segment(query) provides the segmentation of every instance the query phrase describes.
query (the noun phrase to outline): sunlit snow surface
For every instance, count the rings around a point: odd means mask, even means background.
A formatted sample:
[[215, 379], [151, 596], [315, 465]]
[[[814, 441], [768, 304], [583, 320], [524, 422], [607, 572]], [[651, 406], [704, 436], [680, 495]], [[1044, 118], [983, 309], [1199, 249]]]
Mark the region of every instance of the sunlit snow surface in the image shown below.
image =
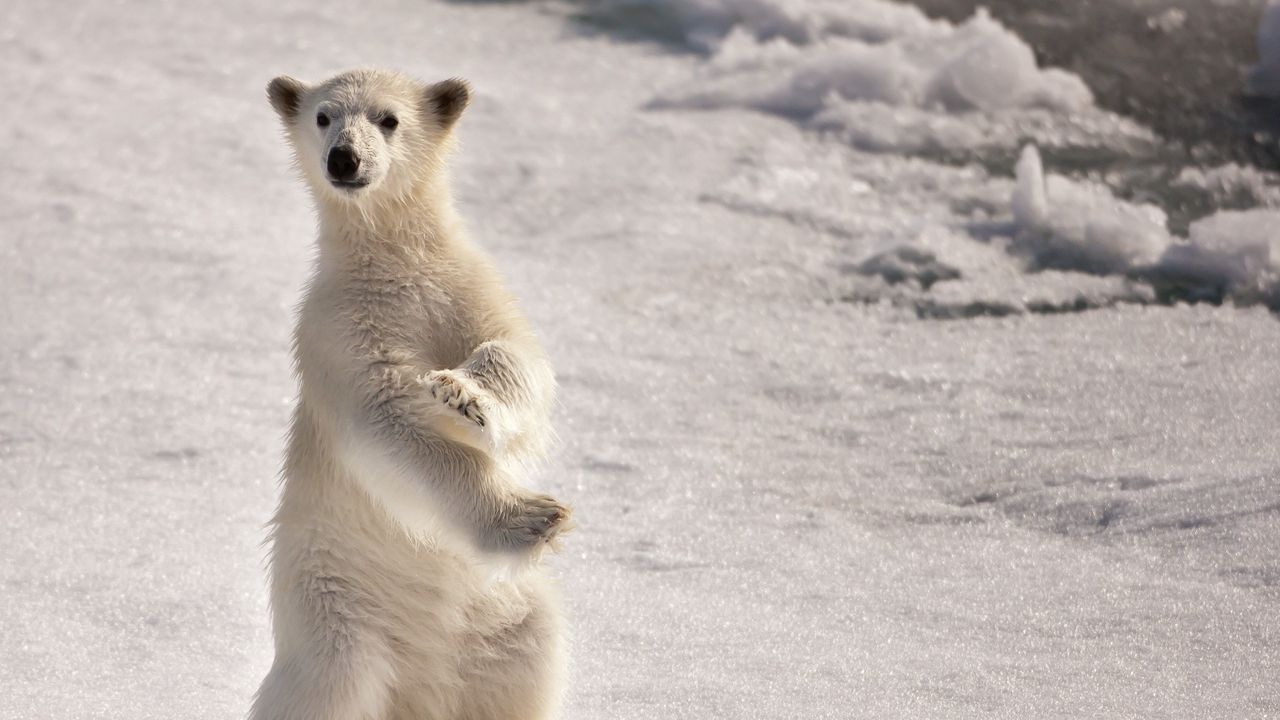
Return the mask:
[[[1042, 130], [996, 143], [1048, 145], [1104, 117], [1079, 98], [1071, 112], [1018, 103], [981, 113], [916, 101], [873, 105], [880, 128], [838, 118], [852, 98], [782, 114], [746, 95], [686, 103], [719, 87], [716, 49], [700, 56], [581, 32], [556, 5], [404, 2], [73, 6], [22, 1], [5, 6], [0, 45], [9, 142], [0, 176], [0, 399], [0, 718], [224, 718], [241, 716], [271, 657], [261, 550], [293, 390], [287, 349], [291, 316], [311, 254], [312, 216], [262, 88], [278, 72], [315, 80], [350, 65], [390, 65], [427, 78], [465, 75], [479, 92], [463, 123], [454, 184], [475, 236], [492, 251], [542, 333], [562, 378], [561, 449], [536, 482], [575, 504], [580, 527], [554, 562], [575, 634], [567, 718], [888, 718], [1267, 717], [1280, 713], [1277, 347], [1280, 322], [1261, 306], [1276, 270], [1275, 217], [1260, 209], [1203, 219], [1182, 239], [1166, 232], [1156, 211], [1110, 197], [1103, 187], [1024, 165], [1019, 177], [900, 153], [1026, 121]], [[768, 50], [779, 37], [801, 48], [835, 35], [878, 48], [918, 34], [962, 35], [894, 5], [748, 2], [756, 16], [713, 15], [731, 3], [689, 3], [700, 42]], [[1236, 191], [1259, 186], [1244, 168], [1190, 171], [1184, 181]], [[889, 133], [897, 119], [921, 141], [848, 142], [847, 133]], [[1160, 305], [1218, 282], [1225, 305]], [[974, 21], [1013, 56], [1017, 39]], [[786, 66], [807, 78], [824, 76], [805, 61]], [[848, 19], [847, 6], [879, 11]]]

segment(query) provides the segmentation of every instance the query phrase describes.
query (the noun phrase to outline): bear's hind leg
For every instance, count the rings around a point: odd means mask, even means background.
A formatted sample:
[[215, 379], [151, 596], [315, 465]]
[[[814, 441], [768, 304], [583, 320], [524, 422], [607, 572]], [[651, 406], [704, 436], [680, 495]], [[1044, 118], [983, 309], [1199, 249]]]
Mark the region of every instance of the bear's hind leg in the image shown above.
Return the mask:
[[557, 716], [563, 693], [566, 659], [565, 644], [559, 614], [550, 597], [538, 593], [537, 600], [522, 620], [478, 640], [471, 661], [464, 668], [464, 679], [459, 720], [550, 720]]
[[382, 643], [364, 642], [358, 637], [347, 637], [334, 642], [324, 642], [318, 637], [289, 653], [278, 652], [274, 663], [256, 695], [249, 720], [386, 720], [389, 714], [394, 671], [386, 653], [380, 651]]

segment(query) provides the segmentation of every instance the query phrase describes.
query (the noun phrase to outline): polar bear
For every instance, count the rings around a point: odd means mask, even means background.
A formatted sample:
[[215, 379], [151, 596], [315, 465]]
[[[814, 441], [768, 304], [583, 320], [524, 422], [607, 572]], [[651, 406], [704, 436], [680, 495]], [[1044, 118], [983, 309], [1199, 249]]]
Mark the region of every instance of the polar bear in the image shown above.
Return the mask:
[[[570, 510], [555, 499], [523, 489], [515, 481], [546, 445], [555, 382], [547, 357], [488, 259], [466, 239], [452, 202], [444, 166], [453, 127], [469, 101], [468, 84], [456, 79], [425, 85], [397, 73], [357, 69], [312, 86], [282, 75], [267, 86], [319, 214], [318, 256], [299, 314], [294, 346], [300, 389], [289, 438], [280, 503], [272, 522], [270, 564], [275, 660], [253, 703], [253, 720], [527, 720], [551, 717], [559, 702], [564, 664], [562, 623], [554, 591], [538, 565], [539, 554], [569, 528]], [[503, 576], [493, 569], [503, 563], [519, 567]]]

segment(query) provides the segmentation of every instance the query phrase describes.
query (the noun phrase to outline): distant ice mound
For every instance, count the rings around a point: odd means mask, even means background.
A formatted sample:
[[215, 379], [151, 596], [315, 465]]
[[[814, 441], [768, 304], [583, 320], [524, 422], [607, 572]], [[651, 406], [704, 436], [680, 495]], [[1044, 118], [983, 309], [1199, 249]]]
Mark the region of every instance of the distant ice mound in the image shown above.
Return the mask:
[[[726, 3], [733, 11], [692, 13], [692, 39], [712, 50], [714, 75], [695, 90], [671, 98], [671, 103], [695, 107], [744, 106], [781, 114], [810, 117], [826, 107], [829, 101], [873, 101], [892, 105], [960, 111], [976, 110], [990, 112], [1027, 107], [1073, 110], [1092, 105], [1092, 94], [1079, 78], [1063, 71], [1038, 69], [1031, 48], [982, 10], [960, 26], [925, 19], [916, 9], [869, 0], [841, 2], [841, 14], [787, 14], [777, 5], [762, 2]], [[709, 28], [724, 29], [724, 36], [715, 41]], [[748, 13], [767, 7], [776, 13]], [[703, 1], [697, 7], [722, 4]], [[859, 9], [869, 11], [859, 18]]]
[[1110, 146], [1150, 142], [1151, 134], [1136, 124], [1095, 108], [1090, 90], [1079, 77], [1061, 70], [1038, 68], [1032, 48], [981, 9], [960, 25], [930, 19], [914, 6], [877, 0], [649, 0], [677, 19], [689, 43], [711, 55], [705, 74], [691, 86], [670, 90], [655, 101], [656, 106], [701, 109], [742, 107], [789, 117], [836, 136], [861, 150], [903, 152], [964, 152], [993, 146], [1013, 148], [1029, 137], [1044, 145]]

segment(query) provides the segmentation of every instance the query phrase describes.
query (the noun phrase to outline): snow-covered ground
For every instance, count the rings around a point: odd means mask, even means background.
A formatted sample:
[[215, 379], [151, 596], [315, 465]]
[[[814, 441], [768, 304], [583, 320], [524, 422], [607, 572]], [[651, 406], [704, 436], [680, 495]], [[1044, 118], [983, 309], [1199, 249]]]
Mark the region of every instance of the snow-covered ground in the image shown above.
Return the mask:
[[[0, 10], [0, 83], [8, 109], [0, 207], [0, 718], [238, 718], [271, 660], [261, 550], [292, 392], [287, 349], [292, 310], [311, 255], [312, 218], [262, 88], [281, 72], [315, 80], [351, 65], [390, 65], [429, 78], [463, 74], [478, 88], [454, 168], [460, 205], [541, 328], [562, 380], [561, 450], [538, 481], [576, 505], [580, 527], [554, 562], [574, 629], [574, 675], [566, 718], [1266, 717], [1280, 715], [1280, 465], [1275, 452], [1280, 405], [1276, 279], [1280, 260], [1272, 179], [1245, 167], [1188, 169], [1182, 181], [1261, 206], [1201, 219], [1185, 239], [1169, 232], [1161, 209], [1118, 199], [1103, 179], [1055, 175], [1021, 145], [1115, 152], [1155, 140], [1138, 125], [1096, 109], [1078, 78], [1036, 66], [1021, 41], [985, 17], [957, 27], [871, 0], [660, 0], [687, 49], [621, 39], [566, 18], [584, 6], [379, 0], [360, 6], [334, 2], [57, 4], [18, 0]], [[1009, 154], [1004, 173], [955, 159], [980, 150]], [[1181, 298], [1227, 300], [1226, 306], [1170, 304]]]

